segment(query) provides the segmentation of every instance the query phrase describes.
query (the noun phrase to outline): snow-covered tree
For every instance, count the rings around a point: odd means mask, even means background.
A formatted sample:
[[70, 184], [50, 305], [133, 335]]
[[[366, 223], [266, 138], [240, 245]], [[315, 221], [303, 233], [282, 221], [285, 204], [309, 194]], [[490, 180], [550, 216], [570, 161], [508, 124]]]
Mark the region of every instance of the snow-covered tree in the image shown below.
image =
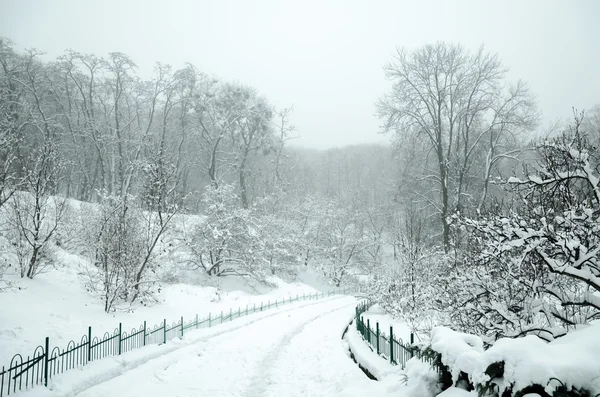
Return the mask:
[[537, 145], [538, 160], [534, 167], [525, 170], [522, 176], [509, 178], [507, 186], [512, 187], [522, 204], [506, 216], [497, 215], [478, 219], [464, 219], [461, 224], [472, 234], [470, 244], [475, 253], [461, 270], [461, 283], [471, 286], [456, 302], [457, 313], [468, 323], [479, 327], [478, 331], [496, 338], [502, 336], [516, 336], [533, 333], [548, 340], [564, 334], [567, 330], [600, 318], [600, 175], [599, 171], [600, 159], [596, 148], [590, 145], [580, 126], [581, 117], [576, 117], [574, 130], [558, 138]]
[[206, 218], [186, 240], [187, 245], [192, 252], [193, 257], [190, 261], [195, 266], [210, 275], [221, 276], [229, 275], [256, 276], [262, 272], [262, 266], [256, 254], [260, 249], [260, 228], [251, 210], [240, 206], [239, 199], [233, 186], [223, 183], [218, 186], [212, 185], [207, 187], [202, 200], [205, 207]]
[[64, 198], [57, 196], [51, 196], [55, 191], [60, 164], [56, 146], [49, 140], [41, 147], [32, 151], [23, 169], [23, 178], [22, 187], [25, 191], [14, 194], [10, 201], [11, 205], [9, 211], [13, 234], [13, 241], [14, 253], [20, 266], [21, 277], [33, 278], [53, 263], [50, 254], [50, 241], [62, 225], [62, 219], [67, 209], [67, 204]]
[[86, 289], [101, 299], [106, 312], [117, 309], [123, 304], [130, 301], [132, 296], [137, 293], [136, 288], [136, 274], [140, 258], [144, 256], [144, 239], [143, 234], [139, 233], [140, 227], [139, 217], [135, 215], [136, 209], [131, 206], [133, 200], [131, 196], [122, 197], [103, 194], [98, 212], [90, 209], [90, 214], [85, 215], [85, 238], [91, 263], [84, 275]]

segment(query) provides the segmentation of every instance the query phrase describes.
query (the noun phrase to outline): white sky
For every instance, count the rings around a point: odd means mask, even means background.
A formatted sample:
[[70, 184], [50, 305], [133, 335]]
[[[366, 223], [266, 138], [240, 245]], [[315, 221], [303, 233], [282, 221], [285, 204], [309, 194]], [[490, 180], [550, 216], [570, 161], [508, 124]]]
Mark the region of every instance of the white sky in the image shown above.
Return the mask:
[[19, 49], [35, 47], [53, 57], [68, 49], [105, 56], [108, 52], [119, 51], [127, 54], [137, 63], [143, 75], [149, 75], [156, 60], [178, 67], [189, 61], [206, 73], [254, 86], [279, 108], [294, 106], [293, 122], [301, 136], [294, 144], [310, 147], [324, 148], [364, 142], [387, 141], [386, 137], [377, 134], [379, 122], [374, 115], [374, 101], [390, 87], [383, 74], [382, 67], [390, 58], [396, 46], [414, 47], [439, 40], [458, 42], [473, 50], [483, 43], [489, 51], [496, 52], [511, 70], [511, 77], [526, 80], [538, 98], [545, 125], [559, 118], [569, 119], [572, 106], [585, 110], [600, 102], [600, 1], [532, 1], [427, 1], [260, 0], [169, 1], [133, 0], [0, 0], [0, 35], [12, 39]]

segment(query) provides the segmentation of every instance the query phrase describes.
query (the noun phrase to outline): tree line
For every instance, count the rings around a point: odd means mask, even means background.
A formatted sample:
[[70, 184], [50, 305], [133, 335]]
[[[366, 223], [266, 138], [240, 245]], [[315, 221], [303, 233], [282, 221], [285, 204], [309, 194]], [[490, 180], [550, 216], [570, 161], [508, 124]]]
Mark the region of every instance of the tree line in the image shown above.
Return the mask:
[[437, 43], [412, 50], [400, 49], [384, 68], [391, 87], [375, 105], [384, 133], [392, 138], [392, 145], [362, 145], [319, 151], [290, 146], [295, 134], [292, 108], [276, 109], [257, 89], [204, 74], [191, 64], [177, 70], [159, 63], [150, 79], [139, 78], [134, 61], [122, 53], [111, 53], [106, 58], [69, 51], [52, 61], [44, 61], [36, 50], [17, 52], [11, 42], [2, 38], [0, 46], [0, 210], [2, 214], [2, 273], [14, 268], [21, 277], [33, 277], [59, 264], [55, 253], [62, 248], [77, 251], [89, 262], [82, 274], [83, 285], [101, 298], [107, 311], [134, 303], [149, 304], [176, 267], [202, 273], [209, 277], [241, 276], [265, 282], [270, 275], [293, 276], [307, 267], [316, 270], [334, 285], [353, 283], [380, 299], [381, 305], [419, 330], [441, 322], [493, 338], [535, 333], [549, 340], [598, 317], [597, 216], [598, 163], [596, 153], [600, 137], [600, 107], [577, 115], [571, 127], [559, 126], [549, 137], [535, 138], [540, 116], [533, 93], [523, 81], [510, 82], [500, 58], [482, 48], [472, 52], [455, 44]]

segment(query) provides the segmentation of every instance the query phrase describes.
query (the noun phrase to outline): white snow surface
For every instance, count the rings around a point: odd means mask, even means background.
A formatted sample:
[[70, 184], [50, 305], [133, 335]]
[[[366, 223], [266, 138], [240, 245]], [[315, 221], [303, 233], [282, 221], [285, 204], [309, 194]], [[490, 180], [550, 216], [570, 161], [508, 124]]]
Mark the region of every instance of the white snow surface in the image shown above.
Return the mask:
[[473, 391], [469, 392], [463, 389], [455, 387], [450, 387], [440, 394], [439, 393], [438, 397], [471, 397], [478, 396], [477, 392]]
[[354, 355], [356, 360], [376, 378], [382, 380], [389, 376], [394, 376], [399, 374], [402, 372], [400, 366], [392, 365], [388, 360], [374, 352], [356, 329], [356, 324], [352, 321], [345, 336], [348, 346]]
[[387, 360], [375, 353], [363, 339], [356, 329], [355, 323], [353, 322], [346, 333], [345, 340], [350, 351], [354, 354], [354, 358], [380, 382], [390, 385], [390, 390], [396, 387], [399, 394], [409, 397], [435, 397], [440, 391], [440, 387], [438, 383], [438, 374], [429, 364], [422, 361], [417, 358], [413, 358], [406, 362], [406, 370], [402, 370], [399, 366], [393, 365]]
[[474, 335], [457, 332], [445, 327], [437, 327], [432, 330], [431, 346], [433, 350], [441, 354], [442, 358], [442, 362], [450, 368], [452, 376], [454, 382], [456, 382], [461, 371], [470, 374], [475, 370], [475, 366], [480, 354], [484, 351], [482, 338]]
[[179, 321], [182, 315], [186, 322], [198, 314], [201, 319], [211, 313], [218, 316], [222, 310], [226, 313], [231, 309], [244, 311], [246, 307], [275, 301], [317, 292], [315, 288], [299, 282], [288, 283], [276, 278], [270, 280], [273, 286], [255, 291], [243, 280], [232, 278], [223, 279], [213, 286], [208, 285], [212, 280], [201, 280], [204, 286], [180, 283], [163, 285], [157, 297], [160, 301], [150, 306], [138, 306], [126, 311], [119, 311], [106, 314], [101, 303], [86, 291], [79, 278], [81, 258], [61, 250], [60, 257], [63, 266], [52, 270], [33, 279], [15, 279], [17, 288], [0, 293], [0, 365], [7, 364], [15, 354], [30, 355], [38, 345], [43, 345], [46, 336], [50, 337], [50, 345], [65, 348], [70, 340], [78, 342], [87, 334], [88, 326], [92, 326], [92, 335], [100, 337], [106, 332], [112, 333], [122, 323], [123, 332], [138, 328], [146, 321], [149, 328], [160, 324], [166, 319], [168, 324]]
[[528, 336], [517, 339], [500, 339], [477, 359], [477, 367], [472, 374], [473, 380], [477, 382], [487, 380], [486, 369], [493, 362], [505, 361], [504, 374], [504, 383], [499, 384], [501, 390], [514, 382], [513, 390], [519, 390], [531, 384], [539, 384], [546, 387], [547, 392], [551, 393], [560, 383], [550, 378], [557, 378], [568, 388], [572, 387], [583, 388], [595, 395], [600, 392], [600, 325], [592, 325], [573, 331], [562, 337], [547, 343], [535, 336]]
[[349, 397], [369, 395], [380, 396], [408, 396], [398, 383], [378, 382], [369, 380], [349, 357], [341, 338], [342, 333], [355, 309], [356, 299], [348, 297], [338, 297], [322, 301], [297, 303], [265, 313], [257, 313], [211, 329], [192, 331], [179, 342], [131, 352], [119, 357], [98, 362], [55, 378], [48, 389], [41, 387], [29, 390], [24, 395], [46, 397], [67, 397], [71, 396], [90, 397], [110, 396], [131, 397], [173, 396], [250, 397], [300, 396], [323, 397], [340, 396]]
[[[568, 388], [574, 387], [587, 389], [593, 396], [600, 392], [600, 325], [591, 325], [570, 332], [566, 335], [549, 343], [533, 335], [515, 339], [506, 338], [498, 340], [484, 352], [480, 337], [461, 333], [442, 327], [434, 329], [431, 346], [436, 351], [442, 354], [442, 362], [450, 367], [454, 381], [461, 371], [467, 373], [474, 384], [483, 384], [489, 380], [489, 376], [485, 374], [486, 369], [493, 363], [504, 361], [504, 378], [495, 380], [500, 389], [500, 394], [506, 388], [512, 385], [514, 391], [520, 390], [530, 385], [536, 384], [544, 386], [550, 395], [561, 382]], [[551, 378], [560, 379], [559, 383]]]
[[372, 330], [376, 330], [376, 324], [379, 323], [380, 331], [381, 332], [389, 336], [390, 326], [393, 327], [394, 336], [396, 340], [400, 341], [401, 339], [404, 344], [410, 344], [410, 336], [411, 332], [409, 327], [404, 323], [391, 317], [378, 303], [370, 307], [367, 311], [362, 314], [365, 323], [366, 325], [368, 319]]

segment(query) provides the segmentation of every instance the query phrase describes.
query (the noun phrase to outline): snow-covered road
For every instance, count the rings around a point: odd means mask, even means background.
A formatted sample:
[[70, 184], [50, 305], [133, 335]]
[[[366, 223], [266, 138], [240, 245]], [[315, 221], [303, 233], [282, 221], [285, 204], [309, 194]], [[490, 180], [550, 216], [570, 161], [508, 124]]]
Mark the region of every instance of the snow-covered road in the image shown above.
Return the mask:
[[174, 397], [195, 396], [261, 397], [290, 396], [362, 396], [366, 393], [379, 396], [392, 395], [383, 383], [369, 380], [348, 356], [340, 336], [354, 312], [355, 299], [345, 297], [280, 313], [238, 329], [151, 360], [111, 380], [97, 385], [77, 395], [81, 397], [117, 396], [134, 397], [170, 396]]

